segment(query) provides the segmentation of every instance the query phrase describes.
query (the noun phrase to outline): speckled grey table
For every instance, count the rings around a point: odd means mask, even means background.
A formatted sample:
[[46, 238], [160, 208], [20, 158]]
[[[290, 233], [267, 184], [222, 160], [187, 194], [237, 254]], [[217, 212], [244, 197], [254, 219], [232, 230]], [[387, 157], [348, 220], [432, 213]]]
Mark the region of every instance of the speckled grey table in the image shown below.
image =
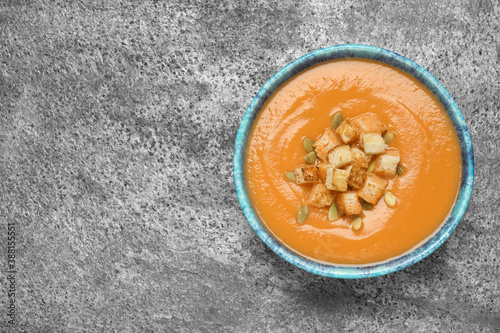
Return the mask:
[[[499, 247], [500, 155], [498, 148], [500, 137], [500, 6], [497, 0], [471, 1], [375, 1], [360, 5], [357, 1], [210, 2], [177, 1], [18, 1], [0, 3], [0, 213], [4, 229], [0, 243], [2, 257], [0, 331], [47, 332], [263, 332], [347, 331], [352, 332], [494, 332], [500, 329]], [[288, 62], [314, 49], [341, 43], [360, 43], [384, 47], [411, 58], [434, 74], [455, 98], [470, 128], [475, 151], [476, 175], [472, 201], [461, 223], [448, 241], [427, 259], [405, 270], [386, 276], [357, 281], [322, 278], [297, 269], [268, 250], [248, 225], [239, 206], [232, 181], [232, 149], [241, 116], [261, 85]], [[15, 325], [8, 324], [12, 275], [9, 271], [7, 229], [10, 224], [15, 233]]]

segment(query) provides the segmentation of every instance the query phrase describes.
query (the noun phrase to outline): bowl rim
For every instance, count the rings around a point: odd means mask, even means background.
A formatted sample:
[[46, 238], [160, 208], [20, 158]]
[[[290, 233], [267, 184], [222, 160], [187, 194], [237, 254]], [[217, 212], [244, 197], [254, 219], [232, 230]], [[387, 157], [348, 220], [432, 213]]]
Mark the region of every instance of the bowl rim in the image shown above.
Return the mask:
[[[328, 277], [348, 279], [375, 277], [391, 273], [410, 266], [423, 259], [439, 248], [452, 233], [460, 221], [467, 207], [472, 191], [474, 179], [474, 164], [473, 149], [470, 134], [463, 116], [460, 110], [450, 94], [440, 82], [424, 68], [407, 58], [391, 51], [374, 46], [355, 44], [344, 44], [331, 46], [313, 51], [302, 56], [288, 64], [271, 77], [257, 93], [244, 114], [236, 136], [233, 160], [233, 173], [237, 196], [245, 216], [251, 226], [257, 234], [268, 247], [282, 258], [294, 265], [311, 273]], [[244, 176], [245, 153], [248, 139], [253, 121], [271, 94], [290, 78], [307, 68], [326, 61], [342, 58], [363, 58], [377, 60], [401, 69], [423, 83], [438, 99], [443, 105], [452, 121], [459, 138], [463, 163], [461, 188], [452, 211], [447, 219], [431, 237], [409, 252], [382, 262], [366, 265], [347, 265], [323, 264], [303, 257], [293, 252], [280, 243], [266, 230], [253, 209], [247, 193]]]

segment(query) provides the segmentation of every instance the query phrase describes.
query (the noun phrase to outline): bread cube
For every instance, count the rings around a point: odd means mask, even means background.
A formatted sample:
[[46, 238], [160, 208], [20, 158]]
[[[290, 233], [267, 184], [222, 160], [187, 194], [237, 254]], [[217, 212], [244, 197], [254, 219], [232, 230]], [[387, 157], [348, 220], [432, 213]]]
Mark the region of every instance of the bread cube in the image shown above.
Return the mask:
[[353, 157], [354, 164], [358, 164], [361, 167], [367, 168], [371, 160], [371, 156], [365, 154], [362, 149], [361, 149], [357, 147], [351, 147], [351, 150]]
[[340, 125], [336, 130], [336, 132], [340, 137], [345, 144], [349, 143], [356, 140], [359, 136], [359, 133], [357, 129], [350, 119], [346, 118]]
[[371, 132], [369, 133], [361, 133], [359, 142], [361, 146], [366, 154], [379, 154], [384, 152], [386, 145], [384, 140], [380, 133], [381, 132]]
[[400, 154], [399, 150], [395, 149], [388, 149], [385, 153], [378, 155], [375, 159], [374, 169], [374, 173], [375, 173], [383, 177], [392, 177], [396, 176], [397, 165], [400, 161]]
[[376, 204], [382, 195], [384, 191], [388, 184], [388, 181], [372, 173], [368, 173], [365, 182], [363, 186], [357, 193], [359, 197], [372, 204]]
[[319, 166], [318, 167], [320, 175], [320, 182], [325, 184], [327, 175], [327, 170], [330, 166], [330, 164], [328, 163], [321, 163], [317, 165]]
[[327, 170], [327, 175], [325, 183], [326, 187], [331, 190], [338, 191], [347, 191], [348, 185], [348, 180], [351, 170], [351, 166], [345, 170], [335, 168], [331, 166]]
[[376, 115], [372, 113], [366, 113], [359, 116], [352, 120], [352, 122], [357, 128], [360, 133], [364, 133], [375, 132], [385, 133], [387, 130], [380, 118]]
[[336, 207], [339, 214], [341, 216], [357, 215], [362, 213], [363, 211], [360, 201], [356, 192], [341, 192], [336, 195], [335, 200]]
[[351, 167], [350, 175], [349, 176], [347, 181], [349, 188], [356, 190], [360, 189], [363, 185], [366, 179], [367, 175], [367, 168], [358, 163], [354, 163]]
[[320, 177], [319, 168], [316, 166], [299, 166], [301, 167], [297, 167], [294, 171], [296, 176], [296, 184], [316, 183], [320, 181]]
[[326, 160], [328, 153], [334, 148], [342, 144], [340, 140], [331, 128], [327, 128], [321, 136], [314, 142], [313, 146], [315, 150], [318, 157], [323, 160]]
[[335, 168], [339, 168], [353, 161], [353, 157], [352, 155], [351, 148], [347, 145], [342, 145], [335, 147], [328, 155], [328, 160], [331, 166]]
[[331, 206], [334, 201], [334, 193], [327, 189], [327, 187], [323, 184], [313, 184], [310, 189], [308, 193], [306, 201], [308, 205], [314, 206], [319, 208], [327, 206]]

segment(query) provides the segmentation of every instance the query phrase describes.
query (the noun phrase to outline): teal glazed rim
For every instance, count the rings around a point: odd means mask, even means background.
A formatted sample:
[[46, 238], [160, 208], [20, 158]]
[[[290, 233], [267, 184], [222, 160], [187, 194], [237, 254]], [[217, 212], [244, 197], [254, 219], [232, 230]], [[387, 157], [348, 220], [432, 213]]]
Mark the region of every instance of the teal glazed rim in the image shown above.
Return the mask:
[[[454, 230], [460, 221], [466, 209], [472, 192], [474, 177], [474, 162], [472, 142], [466, 123], [460, 110], [450, 94], [438, 80], [426, 70], [414, 62], [398, 54], [378, 47], [362, 45], [347, 44], [332, 46], [311, 52], [288, 64], [269, 79], [259, 91], [245, 112], [237, 133], [235, 144], [233, 166], [234, 178], [237, 196], [247, 220], [258, 235], [268, 247], [285, 260], [294, 265], [311, 273], [328, 277], [347, 279], [352, 279], [374, 277], [394, 272], [412, 265], [428, 256], [441, 246]], [[383, 262], [366, 265], [346, 265], [324, 264], [310, 260], [291, 251], [277, 241], [265, 228], [257, 216], [251, 204], [247, 193], [244, 176], [245, 152], [250, 131], [254, 120], [265, 103], [272, 93], [290, 78], [303, 70], [319, 63], [335, 59], [352, 57], [371, 59], [392, 65], [408, 73], [424, 84], [439, 100], [445, 108], [452, 121], [460, 141], [463, 164], [461, 189], [453, 209], [446, 221], [431, 238], [410, 252]]]

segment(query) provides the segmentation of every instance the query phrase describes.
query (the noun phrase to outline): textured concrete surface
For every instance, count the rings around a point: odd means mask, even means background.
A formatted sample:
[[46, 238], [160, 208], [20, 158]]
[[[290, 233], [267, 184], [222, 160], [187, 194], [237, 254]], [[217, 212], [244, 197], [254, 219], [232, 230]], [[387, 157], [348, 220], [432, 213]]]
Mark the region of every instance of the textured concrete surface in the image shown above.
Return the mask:
[[[394, 1], [274, 1], [221, 2], [191, 1], [19, 1], [0, 3], [0, 215], [5, 227], [0, 244], [2, 255], [0, 331], [47, 332], [262, 332], [304, 332], [327, 331], [368, 332], [494, 332], [500, 330], [499, 246], [500, 226], [499, 128], [500, 82], [500, 6], [498, 1]], [[322, 278], [295, 268], [270, 252], [252, 231], [239, 208], [232, 179], [232, 149], [240, 117], [262, 84], [288, 62], [314, 49], [341, 43], [361, 43], [384, 47], [411, 58], [429, 70], [447, 87], [463, 112], [473, 138], [476, 167], [475, 189], [466, 215], [450, 239], [427, 259], [405, 270], [387, 276], [357, 281]], [[7, 224], [13, 224], [16, 234], [16, 308], [15, 327], [8, 324]]]

